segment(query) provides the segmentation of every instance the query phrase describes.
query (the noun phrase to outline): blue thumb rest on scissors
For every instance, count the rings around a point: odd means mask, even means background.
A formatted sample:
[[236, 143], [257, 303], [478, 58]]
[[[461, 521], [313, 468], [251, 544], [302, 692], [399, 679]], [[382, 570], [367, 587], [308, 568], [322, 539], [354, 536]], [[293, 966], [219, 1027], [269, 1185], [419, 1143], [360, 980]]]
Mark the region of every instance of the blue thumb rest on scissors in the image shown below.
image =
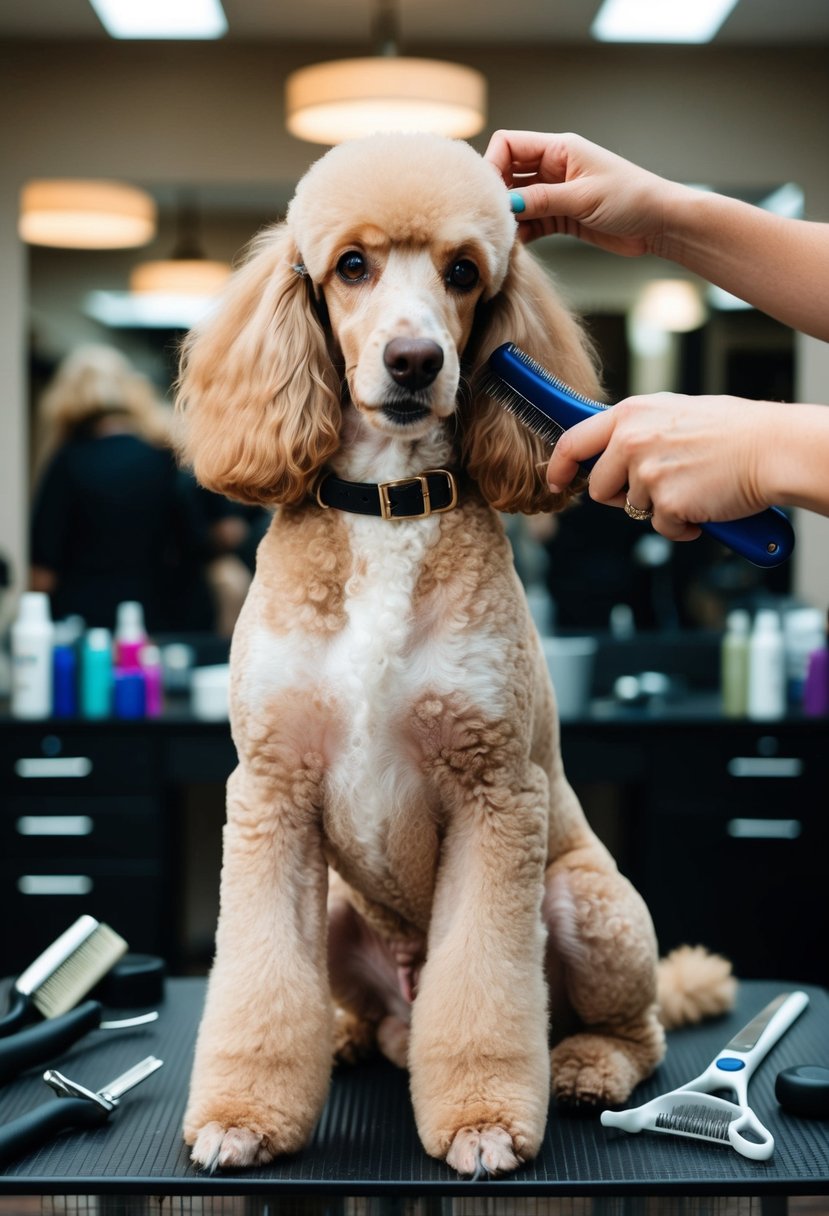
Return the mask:
[[[545, 369], [513, 343], [506, 343], [495, 350], [489, 358], [489, 369], [509, 392], [507, 399], [497, 386], [489, 383], [486, 388], [527, 426], [553, 443], [560, 432], [595, 414], [611, 408], [578, 393]], [[778, 566], [792, 556], [795, 540], [792, 524], [781, 509], [772, 507], [754, 515], [730, 521], [701, 523], [702, 531], [757, 566], [771, 568]], [[582, 467], [590, 469], [599, 458], [599, 454], [582, 463]]]

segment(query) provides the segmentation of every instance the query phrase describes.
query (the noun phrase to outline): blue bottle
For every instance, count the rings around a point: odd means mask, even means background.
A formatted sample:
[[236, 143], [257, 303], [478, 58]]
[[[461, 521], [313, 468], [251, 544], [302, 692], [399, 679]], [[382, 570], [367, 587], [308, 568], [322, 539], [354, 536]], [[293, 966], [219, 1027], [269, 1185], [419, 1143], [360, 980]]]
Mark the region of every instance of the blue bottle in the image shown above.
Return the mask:
[[146, 690], [144, 674], [139, 670], [126, 670], [116, 669], [114, 676], [113, 693], [113, 704], [114, 714], [116, 718], [137, 719], [145, 717], [146, 713]]
[[52, 655], [53, 679], [53, 715], [57, 717], [74, 717], [78, 711], [78, 684], [77, 655], [74, 642], [74, 635], [60, 623], [55, 628], [55, 644]]

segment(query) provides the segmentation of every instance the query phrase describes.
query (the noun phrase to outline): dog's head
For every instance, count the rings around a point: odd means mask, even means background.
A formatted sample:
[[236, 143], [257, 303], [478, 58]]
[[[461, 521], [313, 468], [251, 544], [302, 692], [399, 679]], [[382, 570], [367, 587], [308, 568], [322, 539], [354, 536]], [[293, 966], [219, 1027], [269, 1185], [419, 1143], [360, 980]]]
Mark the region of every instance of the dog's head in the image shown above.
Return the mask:
[[506, 189], [496, 171], [467, 144], [425, 135], [377, 135], [336, 147], [315, 163], [299, 184], [285, 222], [260, 234], [214, 315], [187, 339], [178, 401], [185, 421], [183, 448], [203, 485], [231, 496], [255, 502], [299, 502], [341, 441], [343, 399], [366, 425], [391, 438], [419, 439], [441, 421], [449, 420], [463, 466], [493, 506], [503, 510], [552, 510], [564, 500], [548, 494], [543, 474], [549, 450], [499, 406], [476, 389], [477, 372], [496, 345], [511, 340], [583, 392], [596, 394], [595, 371], [580, 329], [558, 299], [546, 275], [517, 241]]

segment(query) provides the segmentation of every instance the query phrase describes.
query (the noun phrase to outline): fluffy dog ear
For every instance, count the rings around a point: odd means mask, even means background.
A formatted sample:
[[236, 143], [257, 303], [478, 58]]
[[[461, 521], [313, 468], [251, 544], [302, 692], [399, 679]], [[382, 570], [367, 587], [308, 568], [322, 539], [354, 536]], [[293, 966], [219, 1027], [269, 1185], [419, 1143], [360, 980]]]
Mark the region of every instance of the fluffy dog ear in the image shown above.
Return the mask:
[[585, 484], [583, 480], [572, 484], [564, 494], [553, 495], [547, 490], [545, 472], [550, 454], [549, 446], [519, 423], [511, 414], [480, 389], [481, 375], [491, 352], [504, 342], [512, 342], [578, 391], [595, 399], [601, 396], [595, 356], [584, 331], [559, 298], [547, 273], [517, 241], [506, 278], [499, 294], [482, 307], [481, 316], [467, 353], [472, 362], [471, 399], [462, 408], [462, 460], [489, 503], [496, 509], [508, 512], [534, 513], [561, 509]]
[[176, 405], [180, 418], [179, 450], [204, 487], [248, 503], [298, 503], [306, 494], [317, 471], [338, 446], [340, 422], [339, 382], [327, 351], [326, 336], [312, 306], [309, 283], [299, 262], [301, 257], [284, 223], [266, 230], [253, 241], [247, 262], [233, 277], [215, 312], [187, 337], [183, 349]]

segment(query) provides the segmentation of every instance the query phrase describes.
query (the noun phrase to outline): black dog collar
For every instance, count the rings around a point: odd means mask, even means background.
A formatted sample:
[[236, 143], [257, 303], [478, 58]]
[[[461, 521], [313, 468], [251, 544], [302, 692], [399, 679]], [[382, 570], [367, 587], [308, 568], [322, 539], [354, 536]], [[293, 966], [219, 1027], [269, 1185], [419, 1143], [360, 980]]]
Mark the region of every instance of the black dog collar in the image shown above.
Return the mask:
[[333, 508], [363, 515], [379, 516], [386, 520], [421, 518], [450, 510], [458, 503], [458, 490], [454, 475], [446, 469], [432, 469], [420, 475], [382, 483], [357, 483], [344, 480], [332, 474], [324, 474], [317, 483], [314, 493], [317, 503], [324, 508]]

